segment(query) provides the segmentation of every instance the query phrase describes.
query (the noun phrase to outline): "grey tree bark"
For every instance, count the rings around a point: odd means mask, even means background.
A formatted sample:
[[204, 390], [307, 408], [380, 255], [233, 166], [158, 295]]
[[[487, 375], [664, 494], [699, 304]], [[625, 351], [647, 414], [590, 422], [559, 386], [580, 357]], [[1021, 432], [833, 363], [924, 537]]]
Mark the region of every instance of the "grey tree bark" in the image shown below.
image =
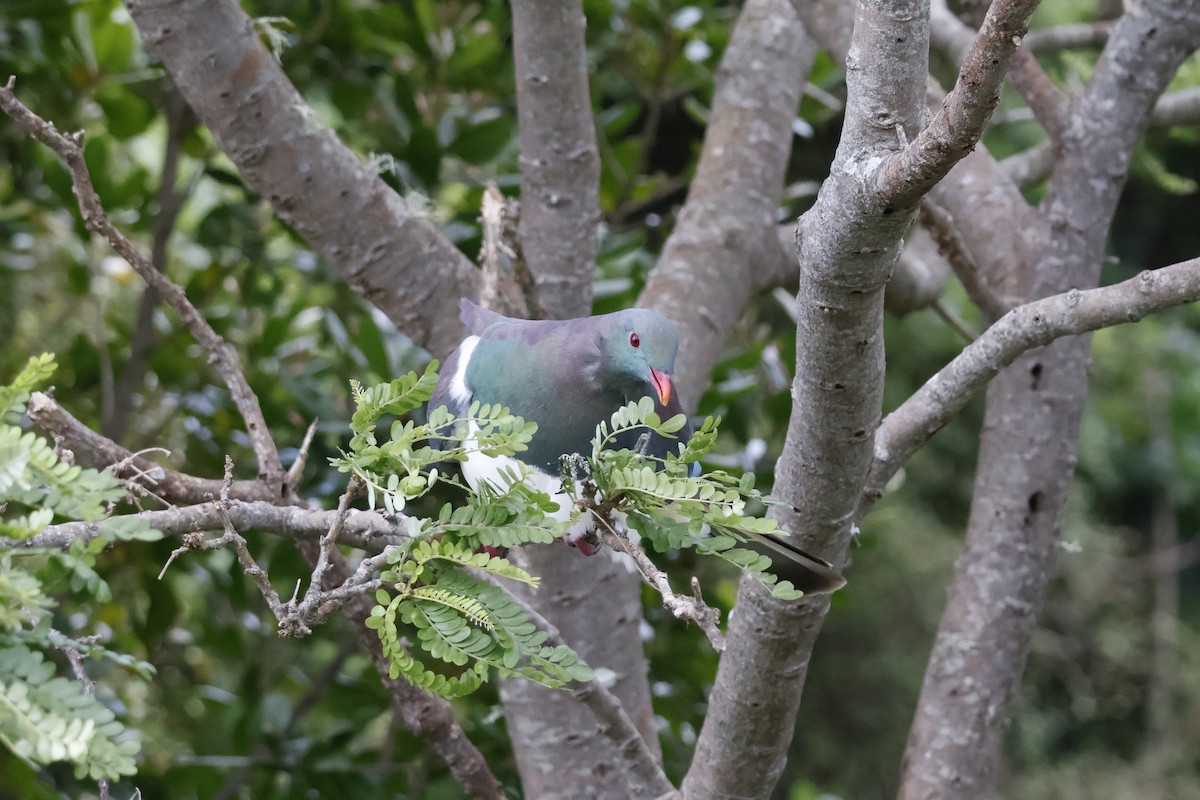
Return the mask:
[[[958, 86], [928, 126], [923, 125], [929, 32], [927, 3], [860, 2], [847, 61], [847, 109], [841, 144], [815, 206], [801, 219], [798, 234], [801, 275], [797, 306], [797, 366], [788, 436], [776, 470], [775, 493], [799, 511], [779, 515], [804, 549], [842, 564], [860, 494], [873, 458], [873, 437], [881, 412], [883, 364], [882, 323], [884, 288], [919, 200], [973, 146], [994, 103], [1005, 68], [1036, 4], [997, 3], [961, 74]], [[829, 602], [823, 596], [784, 604], [744, 580], [693, 764], [682, 789], [688, 798], [766, 797], [777, 780], [790, 739], [811, 651]]]
[[[516, 0], [512, 3], [515, 70], [521, 152], [521, 214], [518, 231], [521, 254], [534, 279], [534, 314], [551, 318], [585, 317], [590, 311], [600, 215], [598, 203], [599, 161], [589, 92], [585, 36], [586, 28], [581, 0], [550, 4]], [[558, 544], [525, 547], [513, 556], [542, 581], [537, 593], [519, 591], [552, 623], [589, 664], [611, 676], [611, 687], [654, 754], [658, 754], [645, 657], [639, 633], [641, 615], [640, 586], [636, 576], [608, 557], [589, 558]], [[526, 798], [618, 798], [639, 796], [646, 788], [627, 784], [621, 756], [590, 711], [569, 694], [515, 678], [503, 681], [501, 695]]]
[[456, 314], [430, 313], [430, 309], [454, 309], [460, 297], [478, 298], [479, 272], [428, 220], [411, 212], [406, 202], [323, 124], [285, 76], [281, 67], [261, 42], [251, 20], [235, 0], [131, 0], [126, 4], [149, 51], [162, 61], [179, 90], [251, 186], [270, 201], [277, 215], [300, 234], [338, 275], [388, 315], [413, 340], [441, 357], [449, 353], [463, 337]]
[[[1002, 744], [1048, 582], [1053, 575], [1059, 539], [1059, 519], [1073, 475], [1080, 419], [1087, 390], [1090, 338], [1085, 336], [1060, 340], [1022, 356], [994, 380], [989, 391], [967, 539], [928, 666], [903, 765], [900, 798], [980, 798], [990, 794]], [[1132, 154], [1157, 99], [1183, 60], [1200, 45], [1200, 8], [1189, 2], [1133, 3], [1115, 25], [1093, 78], [1064, 129], [1061, 156], [1040, 209], [1048, 233], [1017, 274], [1017, 283], [1034, 297], [1097, 284], [1107, 234]]]

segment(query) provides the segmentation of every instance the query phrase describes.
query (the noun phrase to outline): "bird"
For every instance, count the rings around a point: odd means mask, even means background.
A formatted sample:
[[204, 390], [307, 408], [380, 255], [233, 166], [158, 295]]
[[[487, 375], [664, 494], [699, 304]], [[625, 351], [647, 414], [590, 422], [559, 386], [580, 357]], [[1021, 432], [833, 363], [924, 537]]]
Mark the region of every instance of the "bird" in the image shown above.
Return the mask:
[[[502, 405], [515, 415], [539, 425], [526, 450], [511, 456], [490, 456], [470, 451], [460, 468], [472, 490], [487, 482], [502, 490], [508, 486], [505, 474], [524, 474], [532, 487], [547, 494], [560, 506], [553, 518], [569, 520], [574, 502], [562, 491], [561, 458], [565, 455], [590, 455], [597, 424], [608, 420], [618, 408], [649, 395], [660, 418], [666, 420], [684, 412], [672, 377], [679, 341], [674, 323], [654, 310], [634, 308], [596, 316], [562, 320], [525, 320], [506, 317], [462, 298], [459, 315], [468, 334], [442, 366], [428, 409], [444, 406], [457, 418], [467, 417], [472, 402]], [[771, 536], [756, 548], [771, 557], [784, 555], [800, 567], [792, 583], [803, 591], [832, 591], [846, 582], [830, 564], [795, 547], [780, 537]], [[693, 434], [688, 423], [671, 438], [646, 429], [627, 431], [616, 438], [612, 447], [634, 449], [640, 445], [642, 454], [661, 459], [678, 450]], [[598, 549], [585, 524], [573, 524], [565, 540], [588, 556]]]

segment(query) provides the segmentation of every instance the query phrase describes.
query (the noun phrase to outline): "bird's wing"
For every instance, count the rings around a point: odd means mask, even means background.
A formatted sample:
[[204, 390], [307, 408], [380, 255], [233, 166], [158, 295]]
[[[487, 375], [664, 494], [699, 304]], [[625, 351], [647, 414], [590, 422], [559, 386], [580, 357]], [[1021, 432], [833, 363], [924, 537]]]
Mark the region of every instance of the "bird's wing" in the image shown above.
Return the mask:
[[477, 335], [496, 323], [513, 322], [512, 319], [478, 305], [465, 298], [461, 298], [459, 303], [460, 309], [460, 318], [469, 333]]

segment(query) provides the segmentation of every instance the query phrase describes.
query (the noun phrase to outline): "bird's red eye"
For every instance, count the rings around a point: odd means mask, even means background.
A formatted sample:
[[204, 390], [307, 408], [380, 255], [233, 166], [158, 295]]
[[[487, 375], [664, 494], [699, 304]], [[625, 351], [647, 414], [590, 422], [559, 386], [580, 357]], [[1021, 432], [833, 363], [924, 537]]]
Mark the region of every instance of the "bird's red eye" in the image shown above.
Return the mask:
[[634, 348], [640, 347], [640, 338], [637, 332], [635, 331], [630, 333], [629, 340], [630, 345]]

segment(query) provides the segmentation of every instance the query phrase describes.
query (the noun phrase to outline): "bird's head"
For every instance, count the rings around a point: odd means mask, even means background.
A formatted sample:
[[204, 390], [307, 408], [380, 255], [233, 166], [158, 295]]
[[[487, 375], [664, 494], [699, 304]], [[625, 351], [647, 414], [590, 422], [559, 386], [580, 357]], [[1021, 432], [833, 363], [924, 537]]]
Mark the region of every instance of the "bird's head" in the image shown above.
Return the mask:
[[656, 398], [664, 406], [668, 405], [674, 390], [671, 377], [678, 346], [678, 337], [674, 324], [657, 312], [646, 309], [630, 309], [606, 316], [601, 335], [602, 370], [612, 385], [620, 387], [630, 401], [649, 395]]

